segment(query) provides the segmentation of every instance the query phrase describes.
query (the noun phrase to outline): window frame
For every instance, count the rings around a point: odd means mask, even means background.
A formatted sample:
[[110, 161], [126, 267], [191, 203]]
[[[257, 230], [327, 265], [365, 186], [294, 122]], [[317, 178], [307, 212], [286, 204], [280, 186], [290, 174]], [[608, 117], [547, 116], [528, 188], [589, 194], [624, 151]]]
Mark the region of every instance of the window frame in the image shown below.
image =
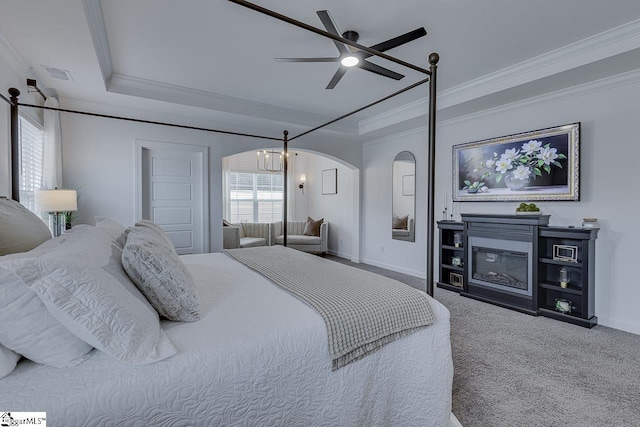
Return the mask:
[[[226, 171], [225, 198], [225, 213], [230, 222], [235, 223], [245, 222], [262, 223], [268, 223], [282, 220], [283, 216], [284, 186], [284, 177], [282, 173], [268, 173], [252, 170], [238, 170], [235, 169]], [[251, 198], [232, 198], [232, 174], [242, 174], [251, 175]], [[250, 221], [237, 212], [233, 213], [233, 204], [244, 201], [252, 203], [252, 217]], [[273, 180], [275, 176], [280, 176], [280, 197], [260, 198], [259, 196], [260, 192], [277, 193], [278, 184], [274, 185]], [[269, 189], [264, 189], [264, 184], [259, 183], [259, 176], [266, 176], [270, 177], [271, 183]], [[271, 202], [271, 213], [267, 214], [260, 210], [260, 205]], [[275, 204], [280, 204], [280, 212], [275, 214], [273, 212], [278, 210], [273, 208]], [[261, 217], [269, 215], [268, 221], [260, 221]], [[248, 189], [243, 190], [248, 192]]]

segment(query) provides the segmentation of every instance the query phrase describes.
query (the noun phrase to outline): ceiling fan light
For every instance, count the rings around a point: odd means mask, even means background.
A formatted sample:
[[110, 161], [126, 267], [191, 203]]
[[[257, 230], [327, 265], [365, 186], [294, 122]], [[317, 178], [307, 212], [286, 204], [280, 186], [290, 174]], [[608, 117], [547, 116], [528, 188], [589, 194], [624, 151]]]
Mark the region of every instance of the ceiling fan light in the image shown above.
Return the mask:
[[360, 59], [355, 56], [345, 56], [345, 57], [341, 59], [341, 64], [346, 67], [352, 67], [358, 64]]

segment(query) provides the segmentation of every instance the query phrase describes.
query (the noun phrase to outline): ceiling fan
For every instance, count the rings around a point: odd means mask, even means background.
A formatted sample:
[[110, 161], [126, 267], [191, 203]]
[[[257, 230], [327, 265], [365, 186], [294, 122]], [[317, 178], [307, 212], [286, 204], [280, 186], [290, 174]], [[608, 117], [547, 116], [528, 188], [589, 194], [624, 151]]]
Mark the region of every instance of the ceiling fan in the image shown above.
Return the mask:
[[[296, 58], [274, 58], [279, 62], [340, 62], [340, 66], [325, 89], [333, 89], [345, 74], [350, 67], [356, 67], [383, 76], [397, 80], [401, 79], [405, 76], [366, 60], [373, 55], [359, 50], [343, 43], [334, 40], [335, 45], [338, 50], [340, 55], [336, 57]], [[369, 47], [382, 53], [386, 51], [424, 36], [428, 33], [423, 27], [417, 29]], [[327, 32], [334, 34], [350, 41], [357, 42], [359, 38], [359, 34], [354, 31], [347, 31], [341, 34], [327, 10], [316, 11], [320, 19]]]

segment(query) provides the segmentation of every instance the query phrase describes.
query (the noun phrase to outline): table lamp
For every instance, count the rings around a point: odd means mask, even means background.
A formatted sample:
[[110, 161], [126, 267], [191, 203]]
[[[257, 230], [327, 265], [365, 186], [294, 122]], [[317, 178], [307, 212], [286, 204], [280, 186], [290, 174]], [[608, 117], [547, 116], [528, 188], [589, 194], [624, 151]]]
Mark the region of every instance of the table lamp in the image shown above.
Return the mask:
[[34, 194], [35, 208], [36, 211], [45, 212], [49, 212], [49, 227], [53, 236], [56, 237], [64, 233], [66, 228], [66, 216], [65, 212], [77, 210], [77, 194], [76, 190], [67, 190], [56, 189], [52, 190], [35, 190]]

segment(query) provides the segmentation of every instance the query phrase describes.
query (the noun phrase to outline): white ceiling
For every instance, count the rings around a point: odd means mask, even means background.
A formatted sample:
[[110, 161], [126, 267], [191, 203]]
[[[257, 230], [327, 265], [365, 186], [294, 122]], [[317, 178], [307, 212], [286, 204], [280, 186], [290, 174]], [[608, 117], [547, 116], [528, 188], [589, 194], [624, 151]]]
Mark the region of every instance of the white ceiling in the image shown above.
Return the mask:
[[[224, 0], [4, 0], [0, 16], [0, 33], [38, 79], [39, 85], [56, 91], [65, 105], [97, 111], [121, 112], [159, 120], [180, 118], [184, 123], [242, 131], [269, 132], [287, 127], [295, 131], [310, 128], [398, 90], [425, 77], [419, 73], [377, 57], [371, 61], [407, 76], [399, 82], [358, 69], [351, 69], [333, 91], [324, 89], [337, 68], [337, 63], [275, 63], [274, 57], [338, 56], [333, 41]], [[359, 44], [372, 45], [422, 26], [429, 35], [385, 53], [428, 69], [427, 57], [432, 51], [440, 54], [438, 82], [439, 107], [446, 118], [568, 86], [640, 68], [640, 0], [616, 0], [614, 4], [600, 0], [403, 0], [398, 2], [362, 0], [255, 0], [255, 3], [322, 29], [316, 10], [328, 9], [341, 31], [354, 30], [360, 34]], [[333, 126], [340, 137], [364, 140], [380, 134], [381, 126], [370, 126], [379, 117], [391, 117], [389, 110], [425, 109], [426, 85]], [[42, 64], [70, 71], [72, 83], [49, 78]]]

